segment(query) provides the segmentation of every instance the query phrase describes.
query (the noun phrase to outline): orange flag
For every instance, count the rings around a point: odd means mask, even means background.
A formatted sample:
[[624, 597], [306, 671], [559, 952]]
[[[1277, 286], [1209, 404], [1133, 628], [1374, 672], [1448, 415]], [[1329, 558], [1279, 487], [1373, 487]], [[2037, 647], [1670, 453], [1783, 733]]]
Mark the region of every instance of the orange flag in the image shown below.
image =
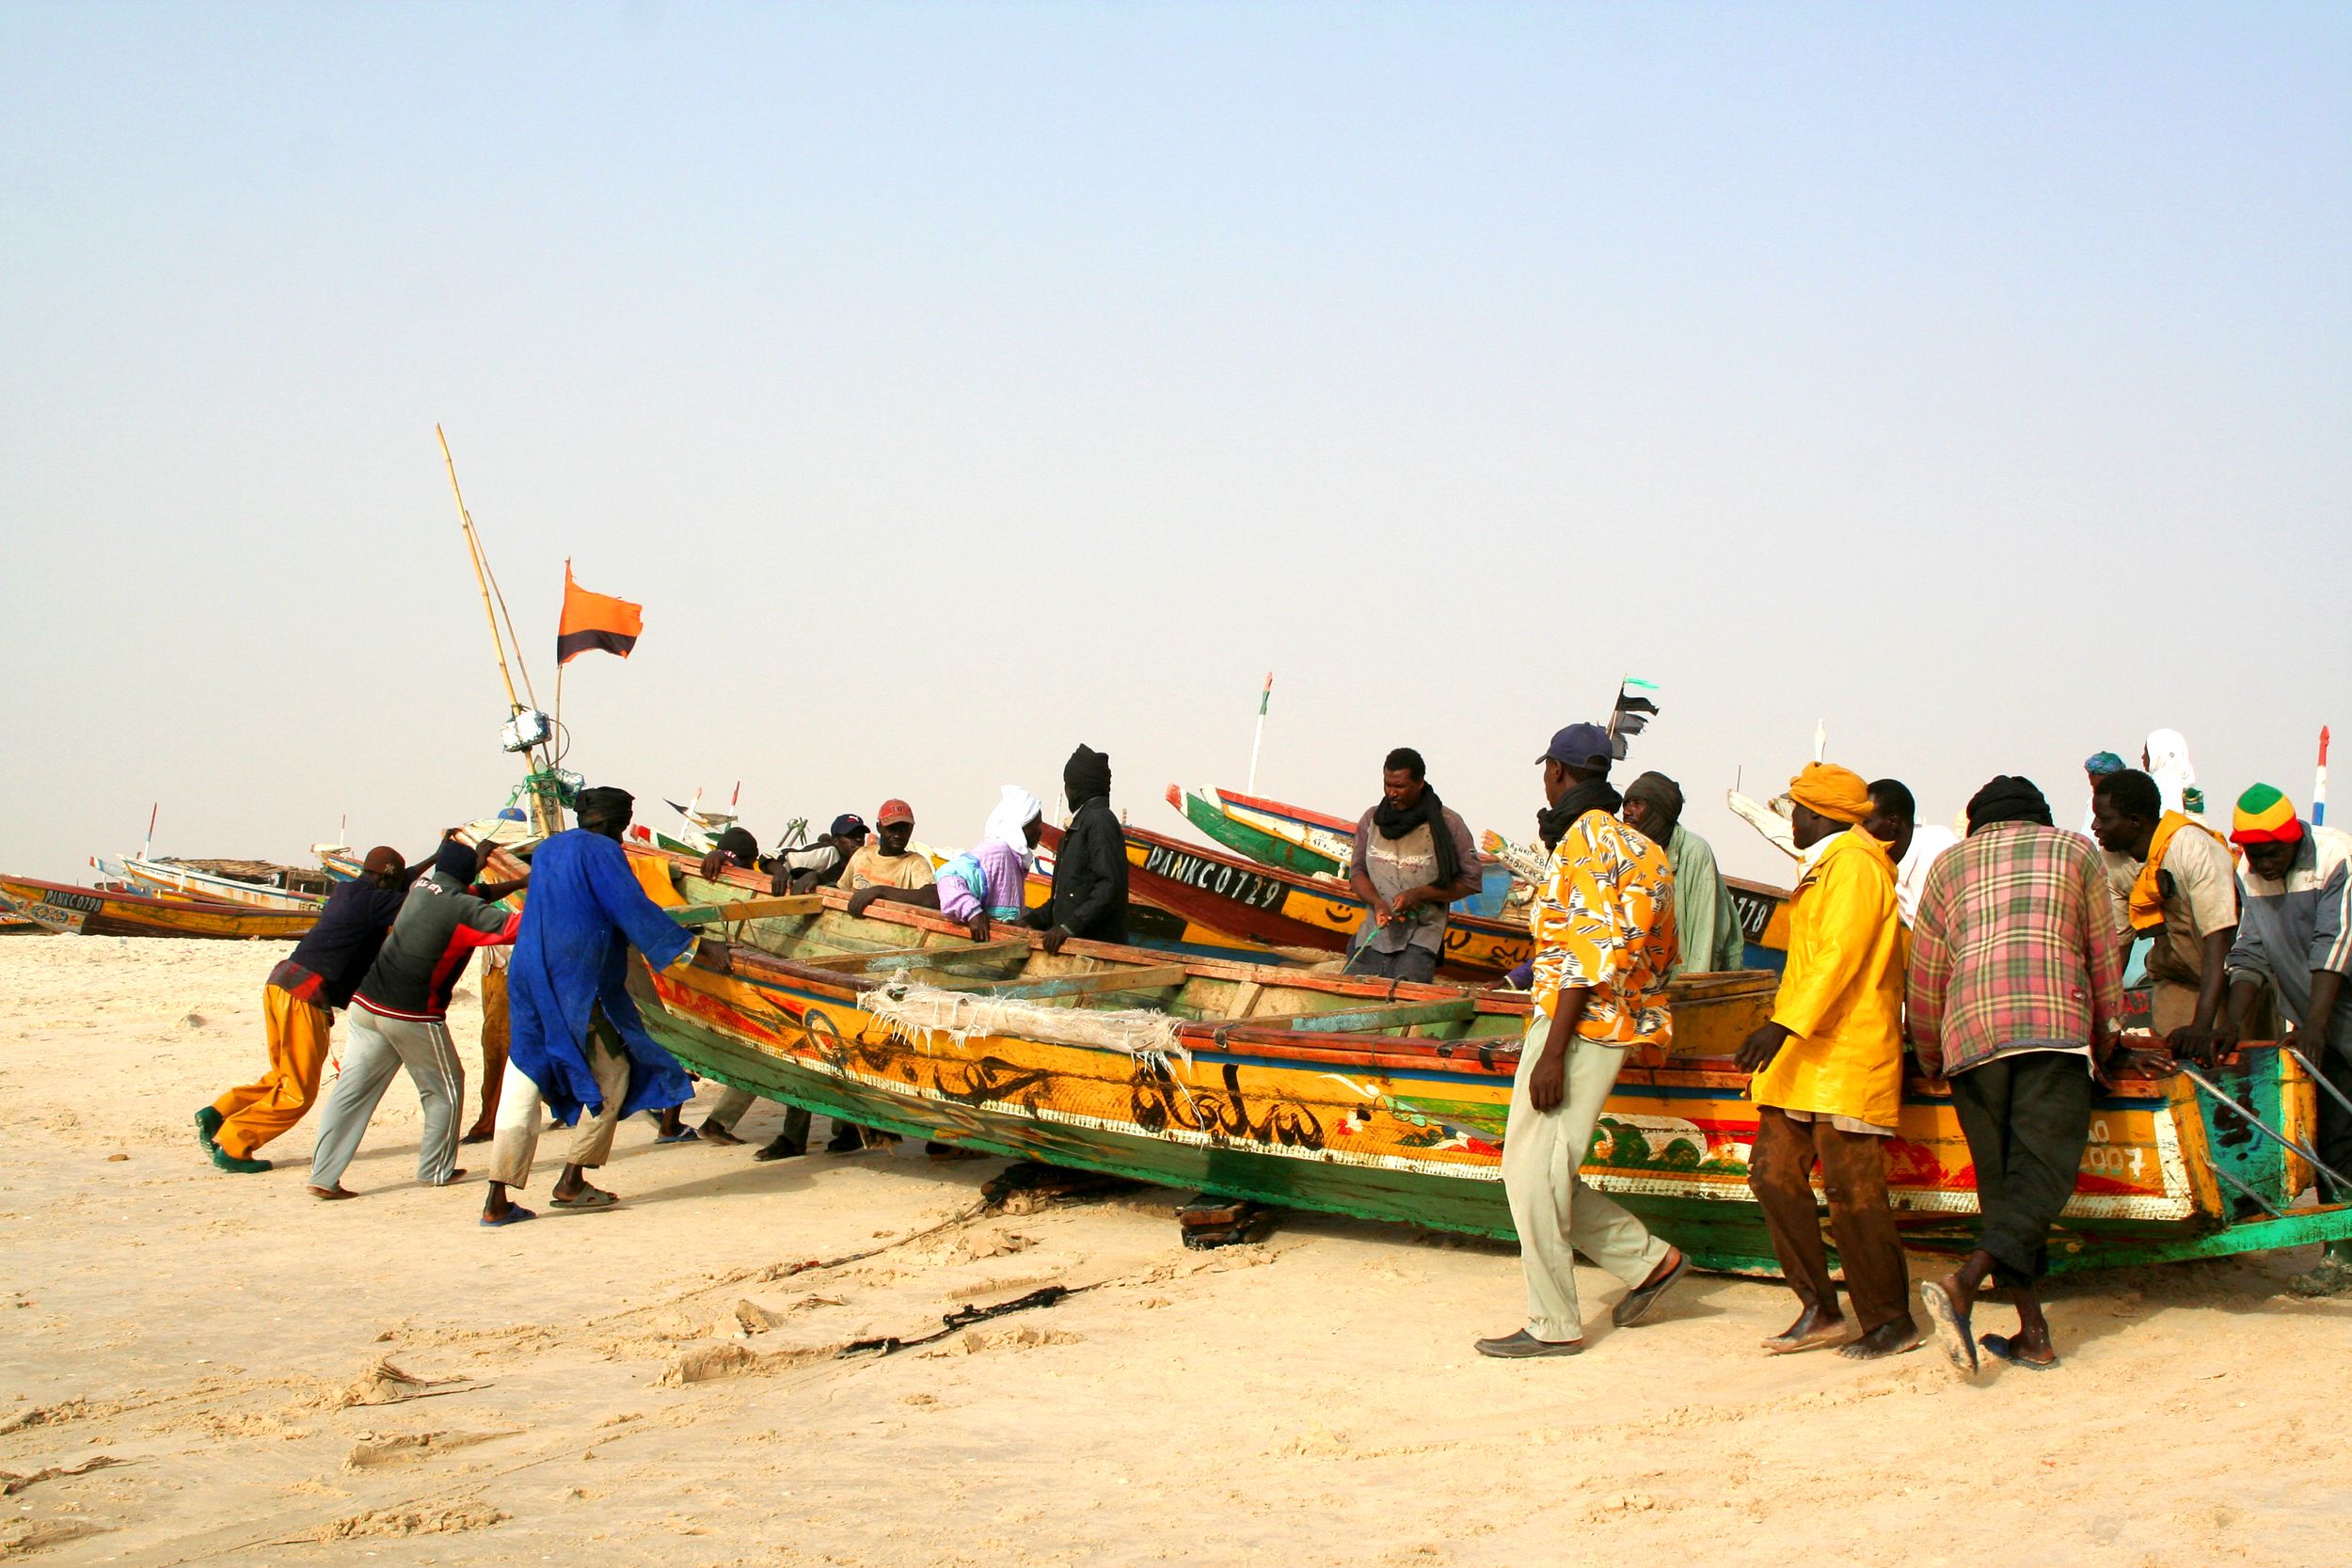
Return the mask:
[[627, 658], [642, 630], [642, 605], [584, 590], [574, 583], [567, 559], [564, 605], [560, 624], [557, 654], [559, 667], [580, 654], [599, 649]]

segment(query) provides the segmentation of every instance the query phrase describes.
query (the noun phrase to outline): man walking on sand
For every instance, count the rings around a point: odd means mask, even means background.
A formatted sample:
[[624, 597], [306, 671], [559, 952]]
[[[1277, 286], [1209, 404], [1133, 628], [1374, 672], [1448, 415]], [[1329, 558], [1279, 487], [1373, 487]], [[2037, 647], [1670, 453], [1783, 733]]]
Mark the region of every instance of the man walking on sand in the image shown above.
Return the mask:
[[492, 1148], [488, 1194], [480, 1224], [497, 1227], [534, 1218], [535, 1212], [510, 1202], [507, 1189], [526, 1186], [535, 1155], [543, 1103], [561, 1123], [579, 1122], [566, 1164], [549, 1194], [554, 1208], [581, 1211], [612, 1208], [618, 1197], [587, 1182], [583, 1172], [606, 1163], [619, 1119], [643, 1110], [680, 1106], [692, 1097], [691, 1085], [674, 1058], [648, 1035], [627, 988], [628, 951], [634, 945], [656, 970], [667, 968], [694, 947], [694, 939], [648, 897], [628, 866], [621, 840], [632, 815], [633, 798], [616, 787], [581, 790], [576, 807], [580, 827], [547, 838], [532, 858], [531, 886], [509, 970], [510, 1050]]
[[[1876, 1358], [1915, 1349], [1920, 1337], [1910, 1308], [1909, 1275], [1888, 1200], [1885, 1151], [1901, 1106], [1904, 945], [1893, 861], [1884, 843], [1858, 826], [1872, 814], [1872, 797], [1858, 774], [1816, 761], [1791, 781], [1792, 830], [1803, 870], [1788, 902], [1789, 940], [1786, 966], [1770, 1018], [1748, 1037], [1738, 1055], [1758, 1110], [1758, 1130], [1750, 1159], [1750, 1179], [1784, 1275], [1802, 1304], [1799, 1318], [1762, 1347], [1776, 1355], [1836, 1345], [1851, 1359]], [[1811, 1178], [1818, 1164], [1856, 1323], [1849, 1329], [1832, 1281]]]
[[355, 988], [373, 963], [412, 882], [426, 867], [411, 872], [397, 850], [380, 845], [368, 853], [360, 874], [334, 888], [310, 931], [271, 973], [264, 990], [264, 1012], [269, 1065], [261, 1080], [230, 1090], [194, 1115], [201, 1147], [216, 1168], [241, 1175], [269, 1171], [273, 1162], [254, 1157], [257, 1150], [298, 1123], [315, 1100], [330, 1044], [334, 1009], [348, 1006]]
[[[1918, 1288], [1940, 1346], [1964, 1377], [1977, 1375], [1979, 1345], [2001, 1360], [2027, 1370], [2049, 1370], [2058, 1363], [2034, 1286], [2047, 1270], [2047, 1237], [2074, 1191], [2090, 1132], [2097, 1065], [2113, 1047], [2109, 1030], [2121, 1014], [2122, 958], [2105, 866], [2090, 839], [2054, 828], [2047, 801], [2028, 779], [2001, 775], [1968, 802], [1968, 837], [1935, 862], [1919, 903], [1908, 982], [1909, 1026], [1921, 1067], [1930, 1076], [1947, 1078], [1974, 1164], [1981, 1219], [1977, 1247], [1958, 1271]], [[1972, 1338], [1971, 1308], [1987, 1276], [2013, 1292], [2020, 1323], [2016, 1335]]]
[[1501, 1164], [1519, 1246], [1529, 1307], [1526, 1326], [1507, 1336], [1476, 1341], [1479, 1354], [1502, 1359], [1572, 1355], [1584, 1347], [1574, 1274], [1575, 1253], [1615, 1275], [1630, 1288], [1612, 1315], [1617, 1326], [1633, 1326], [1690, 1265], [1681, 1252], [1651, 1235], [1638, 1219], [1581, 1180], [1579, 1169], [1629, 1045], [1665, 1045], [1672, 1033], [1664, 979], [1676, 955], [1672, 875], [1664, 851], [1613, 816], [1622, 801], [1606, 778], [1613, 752], [1609, 736], [1597, 725], [1579, 722], [1557, 732], [1541, 761], [1549, 807], [1542, 819], [1542, 836], [1557, 844], [1530, 915], [1535, 949], [1533, 1007], [1515, 1080]]

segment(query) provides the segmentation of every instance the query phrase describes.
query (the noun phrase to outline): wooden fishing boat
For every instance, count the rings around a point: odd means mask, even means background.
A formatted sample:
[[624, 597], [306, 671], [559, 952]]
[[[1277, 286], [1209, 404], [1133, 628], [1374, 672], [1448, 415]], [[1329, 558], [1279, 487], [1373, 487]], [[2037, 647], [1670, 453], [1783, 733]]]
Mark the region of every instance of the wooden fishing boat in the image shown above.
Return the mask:
[[[1345, 882], [1256, 864], [1128, 826], [1125, 830], [1132, 901], [1168, 911], [1206, 931], [1272, 946], [1343, 954], [1369, 914], [1366, 905]], [[1498, 977], [1529, 957], [1530, 940], [1523, 923], [1456, 913], [1450, 916], [1439, 974], [1450, 978], [1475, 981]], [[1061, 831], [1048, 827], [1043, 842], [1057, 847]]]
[[0, 900], [12, 911], [55, 931], [90, 935], [232, 940], [300, 938], [316, 923], [318, 911], [270, 910], [183, 898], [169, 898], [96, 890], [11, 875], [0, 875]]
[[91, 864], [105, 878], [122, 882], [135, 891], [154, 896], [193, 899], [285, 911], [308, 911], [314, 916], [324, 903], [324, 896], [211, 874], [168, 862], [153, 861], [138, 855], [125, 855], [119, 863], [93, 859]]
[[[1519, 994], [1300, 973], [1076, 942], [1049, 958], [1027, 931], [976, 943], [936, 913], [886, 904], [852, 920], [831, 893], [816, 913], [706, 927], [734, 939], [724, 954], [657, 974], [635, 964], [631, 983], [655, 1035], [696, 1073], [866, 1126], [1232, 1197], [1505, 1238], [1512, 1236], [1499, 1158], [1528, 999]], [[2141, 1056], [2100, 1097], [2075, 1194], [2052, 1246], [2058, 1269], [2209, 1257], [2352, 1236], [2352, 1206], [2294, 1204], [2312, 1171], [2303, 1154], [2315, 1116], [2312, 1082], [2289, 1053], [2256, 1044], [2210, 1080]], [[1630, 1053], [1582, 1173], [1709, 1269], [1772, 1274], [1772, 1250], [1746, 1179], [1756, 1117], [1730, 1055], [1769, 1008], [1775, 978], [1747, 972], [1677, 981], [1672, 1052]], [[1947, 1091], [1915, 1078], [1890, 1150], [1892, 1200], [1908, 1246], [1949, 1254], [1971, 1243], [1977, 1216], [1972, 1167]], [[664, 900], [723, 903], [744, 891], [685, 877], [673, 889], [667, 863], [640, 872]]]

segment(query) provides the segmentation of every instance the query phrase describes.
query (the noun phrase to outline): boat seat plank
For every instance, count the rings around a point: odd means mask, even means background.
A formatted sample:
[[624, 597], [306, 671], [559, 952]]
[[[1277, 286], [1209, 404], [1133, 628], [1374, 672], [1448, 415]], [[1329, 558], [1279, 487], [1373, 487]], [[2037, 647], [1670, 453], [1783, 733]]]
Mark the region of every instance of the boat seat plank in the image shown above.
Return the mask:
[[671, 907], [666, 912], [678, 924], [691, 927], [730, 922], [804, 915], [821, 912], [825, 905], [820, 895], [802, 895], [712, 903], [694, 903]]
[[1044, 978], [1013, 977], [1000, 980], [942, 977], [935, 982], [940, 988], [969, 992], [995, 999], [1040, 1000], [1113, 992], [1163, 990], [1180, 986], [1189, 978], [1189, 970], [1182, 963], [1161, 966], [1135, 966]]
[[1031, 943], [1025, 938], [980, 943], [885, 949], [805, 959], [812, 966], [845, 974], [867, 972], [876, 969], [899, 968], [1000, 958], [1031, 951]]
[[1231, 1020], [1249, 1026], [1309, 1032], [1347, 1032], [1375, 1031], [1402, 1026], [1470, 1021], [1478, 1010], [1473, 999], [1450, 1000], [1290, 1015]]

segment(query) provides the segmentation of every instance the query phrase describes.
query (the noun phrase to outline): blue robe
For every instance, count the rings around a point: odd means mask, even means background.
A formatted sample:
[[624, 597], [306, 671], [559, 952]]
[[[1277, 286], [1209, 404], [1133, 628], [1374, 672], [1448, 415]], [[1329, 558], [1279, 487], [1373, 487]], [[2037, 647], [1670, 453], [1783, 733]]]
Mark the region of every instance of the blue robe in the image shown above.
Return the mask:
[[627, 989], [628, 948], [635, 946], [658, 971], [677, 961], [694, 939], [651, 900], [632, 874], [619, 843], [577, 828], [548, 838], [532, 857], [529, 886], [508, 975], [511, 1060], [540, 1090], [556, 1119], [569, 1124], [583, 1111], [600, 1112], [602, 1098], [587, 1057], [585, 1045], [593, 1008], [599, 1005], [624, 1044], [630, 1062], [629, 1085], [621, 1115], [682, 1104], [692, 1098], [692, 1085], [673, 1056], [651, 1038]]

